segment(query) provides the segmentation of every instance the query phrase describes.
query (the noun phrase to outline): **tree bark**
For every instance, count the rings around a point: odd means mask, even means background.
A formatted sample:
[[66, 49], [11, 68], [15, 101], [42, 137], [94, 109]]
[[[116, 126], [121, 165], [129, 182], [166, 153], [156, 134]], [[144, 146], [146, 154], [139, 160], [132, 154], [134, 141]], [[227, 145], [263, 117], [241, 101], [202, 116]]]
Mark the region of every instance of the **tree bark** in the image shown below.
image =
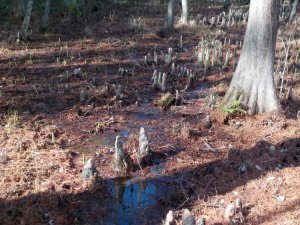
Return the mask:
[[41, 29], [42, 31], [46, 31], [48, 26], [48, 20], [50, 8], [51, 2], [51, 0], [46, 0], [44, 12], [44, 14], [42, 18]]
[[21, 17], [24, 15], [25, 11], [25, 5], [24, 0], [18, 0], [19, 4], [20, 12]]
[[230, 0], [224, 0], [223, 4], [223, 8], [226, 9], [228, 9], [231, 3], [230, 4]]
[[172, 31], [174, 27], [174, 14], [175, 4], [175, 0], [168, 0], [168, 5], [166, 18], [165, 23], [165, 29], [170, 30], [168, 31]]
[[249, 19], [244, 40], [244, 43], [239, 61], [234, 75], [229, 88], [222, 103], [225, 107], [231, 105], [236, 100], [240, 101], [247, 110], [250, 115], [265, 112], [270, 112], [278, 109], [278, 100], [275, 87], [273, 74], [274, 70], [274, 63], [275, 49], [279, 16], [279, 0], [251, 0], [249, 12]]
[[27, 40], [28, 36], [28, 29], [31, 17], [32, 8], [33, 2], [33, 0], [28, 0], [26, 8], [25, 16], [23, 21], [21, 29], [20, 34], [21, 39], [26, 40]]
[[19, 5], [17, 1], [18, 0], [13, 0], [12, 3], [12, 9], [13, 19], [17, 19], [20, 18], [20, 14]]
[[292, 9], [289, 16], [289, 22], [293, 22], [292, 21], [296, 13], [298, 4], [299, 2], [299, 0], [294, 0], [293, 4], [292, 5]]
[[24, 4], [23, 0], [13, 0], [12, 3], [12, 8], [13, 18], [17, 20], [23, 17], [24, 15]]
[[183, 24], [187, 24], [188, 22], [188, 0], [181, 0], [182, 7], [181, 7], [182, 9], [180, 22]]

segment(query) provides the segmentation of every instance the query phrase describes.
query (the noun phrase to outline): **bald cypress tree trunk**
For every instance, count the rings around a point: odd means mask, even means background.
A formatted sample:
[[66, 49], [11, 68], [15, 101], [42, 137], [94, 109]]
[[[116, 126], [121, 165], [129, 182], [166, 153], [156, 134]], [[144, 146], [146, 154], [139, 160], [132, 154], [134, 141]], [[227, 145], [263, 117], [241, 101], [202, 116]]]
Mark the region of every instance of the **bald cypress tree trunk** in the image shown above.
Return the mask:
[[224, 0], [223, 4], [223, 8], [226, 9], [228, 9], [229, 8], [231, 3], [230, 4], [230, 0]]
[[182, 8], [181, 17], [180, 22], [183, 24], [187, 24], [188, 22], [188, 0], [181, 0]]
[[17, 19], [20, 18], [20, 13], [18, 5], [18, 2], [15, 0], [13, 0], [12, 3], [12, 7], [13, 19]]
[[28, 29], [31, 17], [32, 8], [33, 2], [33, 0], [28, 0], [27, 4], [24, 18], [21, 29], [20, 33], [20, 37], [24, 40], [26, 40], [28, 37]]
[[174, 13], [175, 5], [175, 0], [168, 0], [168, 5], [166, 18], [165, 23], [165, 29], [170, 30], [168, 31], [172, 31], [174, 27], [174, 15], [175, 11]]
[[278, 101], [273, 77], [275, 49], [279, 16], [279, 0], [251, 0], [249, 12], [249, 18], [241, 54], [236, 70], [229, 88], [222, 103], [226, 106], [232, 104], [235, 100], [239, 100], [246, 108], [251, 115], [259, 113], [273, 111], [278, 109]]
[[289, 22], [293, 22], [292, 21], [296, 13], [298, 4], [299, 2], [299, 0], [294, 0], [293, 4], [292, 5], [292, 9], [289, 16]]
[[46, 0], [44, 12], [44, 14], [42, 18], [41, 29], [42, 31], [46, 31], [48, 26], [48, 20], [50, 8], [51, 2], [51, 0]]
[[20, 12], [21, 16], [23, 16], [25, 12], [25, 5], [24, 0], [18, 0], [19, 4]]

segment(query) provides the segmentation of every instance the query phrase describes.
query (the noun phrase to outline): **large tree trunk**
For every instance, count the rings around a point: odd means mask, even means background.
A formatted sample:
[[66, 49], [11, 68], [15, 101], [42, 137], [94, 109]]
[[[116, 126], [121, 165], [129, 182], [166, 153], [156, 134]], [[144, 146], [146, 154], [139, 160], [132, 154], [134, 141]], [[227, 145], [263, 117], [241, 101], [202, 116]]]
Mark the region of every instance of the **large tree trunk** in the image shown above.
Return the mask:
[[168, 0], [168, 6], [166, 18], [165, 23], [165, 28], [170, 31], [173, 30], [174, 22], [174, 14], [175, 4], [175, 0]]
[[182, 8], [181, 17], [180, 22], [183, 24], [187, 24], [188, 22], [188, 0], [181, 0]]
[[20, 33], [20, 37], [24, 40], [26, 40], [28, 36], [28, 29], [31, 17], [32, 8], [33, 2], [33, 0], [28, 0], [26, 8], [25, 16], [23, 21]]
[[49, 12], [50, 10], [51, 0], [46, 0], [44, 12], [44, 14], [42, 18], [41, 29], [42, 31], [46, 31], [47, 30], [48, 22]]
[[270, 112], [278, 109], [278, 101], [275, 88], [273, 75], [274, 69], [274, 60], [277, 31], [279, 16], [279, 0], [251, 0], [249, 12], [249, 19], [244, 40], [244, 43], [240, 58], [234, 75], [231, 82], [229, 89], [226, 94], [223, 103], [226, 106], [230, 105], [236, 100], [240, 101], [247, 109], [249, 114], [253, 115], [253, 114], [265, 112]]
[[299, 0], [294, 0], [293, 4], [292, 5], [292, 9], [289, 16], [289, 22], [293, 22], [292, 21], [296, 13], [298, 4], [299, 2]]

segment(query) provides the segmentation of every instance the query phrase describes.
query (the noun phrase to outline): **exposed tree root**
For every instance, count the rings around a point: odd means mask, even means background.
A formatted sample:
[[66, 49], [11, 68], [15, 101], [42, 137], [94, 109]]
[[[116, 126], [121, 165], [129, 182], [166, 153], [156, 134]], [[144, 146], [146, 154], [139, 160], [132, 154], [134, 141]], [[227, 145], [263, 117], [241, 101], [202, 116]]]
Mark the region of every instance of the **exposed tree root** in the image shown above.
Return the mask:
[[[230, 106], [234, 101], [238, 101], [240, 102], [243, 109], [246, 110], [249, 115], [254, 115], [259, 113], [268, 112], [274, 111], [278, 109], [278, 105], [276, 95], [274, 94], [272, 95], [268, 90], [259, 85], [252, 85], [250, 91], [244, 91], [240, 88], [231, 85], [225, 96], [223, 100], [223, 106], [226, 107]], [[265, 89], [268, 93], [262, 94]]]

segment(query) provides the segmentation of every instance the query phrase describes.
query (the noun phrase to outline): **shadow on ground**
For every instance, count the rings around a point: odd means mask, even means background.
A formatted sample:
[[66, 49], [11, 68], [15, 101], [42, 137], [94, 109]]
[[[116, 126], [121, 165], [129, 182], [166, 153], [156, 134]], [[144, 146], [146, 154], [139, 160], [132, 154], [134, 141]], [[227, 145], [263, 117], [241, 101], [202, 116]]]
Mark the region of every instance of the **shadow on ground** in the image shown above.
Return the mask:
[[[224, 194], [272, 171], [289, 167], [298, 167], [300, 155], [300, 139], [289, 139], [276, 145], [275, 150], [270, 152], [270, 143], [260, 140], [252, 149], [230, 150], [224, 160], [217, 160], [207, 164], [200, 164], [196, 167], [173, 172], [169, 175], [165, 175], [162, 171], [154, 173], [144, 180], [137, 180], [133, 178], [119, 178], [103, 180], [100, 188], [92, 191], [88, 190], [77, 194], [64, 194], [51, 191], [8, 200], [0, 199], [0, 224], [6, 225], [17, 224], [70, 224], [117, 225], [160, 224], [168, 210], [189, 207], [196, 198], [205, 198], [220, 194]], [[273, 212], [272, 216], [279, 215], [286, 211], [295, 209], [298, 203], [296, 202], [285, 209], [280, 208]], [[269, 221], [270, 215], [265, 215], [258, 219], [247, 219], [251, 223], [261, 223]], [[246, 171], [241, 171], [241, 164], [246, 166]], [[260, 166], [262, 170], [257, 170], [256, 165]], [[203, 154], [210, 150], [203, 150]]]

